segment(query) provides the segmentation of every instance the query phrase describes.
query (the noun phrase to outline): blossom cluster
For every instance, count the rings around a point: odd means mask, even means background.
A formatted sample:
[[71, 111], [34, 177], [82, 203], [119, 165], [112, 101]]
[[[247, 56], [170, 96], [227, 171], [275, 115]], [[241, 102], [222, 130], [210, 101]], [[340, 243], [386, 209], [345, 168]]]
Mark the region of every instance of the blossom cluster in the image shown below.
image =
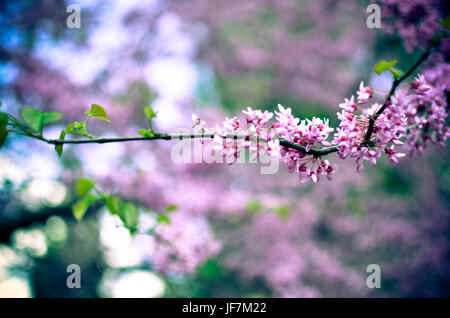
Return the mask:
[[[275, 157], [281, 157], [285, 163], [289, 172], [298, 171], [301, 183], [311, 179], [314, 184], [324, 174], [329, 180], [336, 171], [336, 166], [330, 164], [327, 160], [307, 154], [312, 148], [328, 147], [332, 144], [327, 140], [334, 129], [329, 127], [329, 120], [313, 117], [312, 120], [307, 119], [301, 121], [293, 116], [290, 108], [285, 108], [281, 105], [278, 105], [279, 112], [275, 112], [276, 116], [276, 121], [269, 125], [270, 120], [275, 115], [268, 111], [255, 110], [249, 107], [242, 112], [246, 115], [246, 122], [245, 126], [237, 117], [226, 118], [222, 125], [214, 128], [203, 128], [205, 122], [195, 115], [192, 116], [196, 132], [214, 134], [214, 151], [220, 151], [228, 163], [234, 163], [240, 155], [242, 149], [249, 149], [252, 155], [252, 160], [266, 154]], [[279, 139], [284, 139], [304, 147], [305, 152], [279, 145]], [[232, 138], [237, 135], [243, 138]]]
[[159, 225], [155, 230], [155, 236], [158, 241], [154, 246], [154, 250], [152, 254], [152, 262], [156, 271], [166, 273], [182, 274], [188, 272], [193, 272], [196, 267], [204, 260], [218, 253], [221, 247], [219, 242], [215, 239], [213, 234], [204, 218], [198, 216], [194, 217], [182, 211], [178, 211], [171, 216], [171, 222], [170, 226]]
[[450, 135], [450, 131], [448, 126], [446, 126], [447, 114], [447, 106], [445, 98], [444, 86], [434, 87], [428, 82], [422, 74], [415, 81], [411, 83], [411, 87], [412, 94], [407, 95], [406, 90], [399, 91], [399, 95], [404, 98], [403, 109], [408, 123], [410, 127], [405, 147], [410, 155], [416, 153], [421, 155], [426, 147], [428, 142], [437, 143], [445, 148], [445, 142]]
[[[253, 160], [264, 154], [282, 158], [289, 172], [297, 171], [301, 182], [311, 181], [315, 184], [322, 175], [331, 180], [338, 167], [323, 158], [319, 151], [335, 146], [340, 159], [355, 158], [358, 173], [364, 169], [364, 162], [369, 161], [373, 166], [384, 153], [392, 164], [398, 163], [398, 158], [405, 156], [404, 151], [411, 155], [416, 152], [421, 155], [428, 141], [444, 145], [450, 134], [446, 121], [447, 116], [445, 96], [445, 86], [434, 87], [423, 75], [419, 75], [412, 83], [397, 90], [383, 105], [376, 102], [367, 107], [362, 107], [373, 98], [374, 90], [361, 81], [356, 100], [353, 95], [338, 106], [343, 110], [337, 113], [340, 123], [336, 131], [330, 127], [328, 119], [315, 118], [302, 120], [293, 116], [291, 109], [278, 105], [274, 123], [269, 123], [274, 116], [272, 112], [253, 109], [249, 107], [242, 112], [247, 116], [245, 125], [237, 117], [226, 118], [222, 125], [214, 128], [204, 128], [205, 122], [193, 114], [194, 127], [197, 132], [213, 134], [215, 144], [214, 149], [226, 157], [228, 163], [235, 163], [243, 148], [251, 150]], [[281, 139], [301, 147], [295, 149], [280, 144]], [[370, 120], [374, 120], [372, 132], [368, 135]]]
[[445, 1], [441, 0], [411, 0], [407, 1], [397, 0], [378, 0], [379, 4], [382, 9], [383, 23], [383, 29], [389, 33], [397, 32], [399, 36], [403, 39], [405, 47], [408, 52], [412, 52], [416, 46], [425, 47], [440, 26], [437, 22], [445, 18], [445, 10], [442, 10]]
[[274, 131], [271, 131], [267, 125], [269, 121], [273, 116], [273, 113], [267, 111], [263, 112], [259, 110], [254, 110], [248, 107], [246, 111], [242, 112], [247, 115], [245, 126], [237, 117], [226, 118], [222, 126], [216, 125], [216, 128], [204, 128], [205, 122], [194, 114], [192, 116], [194, 123], [193, 128], [199, 133], [213, 134], [214, 138], [214, 150], [220, 153], [226, 158], [226, 162], [231, 164], [235, 163], [241, 154], [241, 149], [250, 149], [252, 156], [252, 161], [266, 154], [274, 156], [278, 156], [279, 152], [279, 145], [277, 139], [275, 139]]
[[[282, 106], [278, 104], [279, 112], [275, 112], [277, 121], [273, 126], [280, 137], [294, 143], [305, 147], [306, 152], [310, 152], [311, 148], [316, 148], [319, 146], [323, 146], [327, 147], [332, 145], [327, 140], [334, 129], [329, 127], [329, 120], [313, 117], [312, 120], [307, 119], [301, 121], [293, 116], [290, 107], [286, 109]], [[313, 183], [317, 182], [321, 175], [326, 175], [330, 181], [333, 175], [336, 171], [336, 165], [330, 165], [328, 161], [318, 157], [312, 156], [302, 152], [292, 149], [286, 147], [282, 147], [280, 154], [286, 164], [288, 171], [292, 172], [298, 170], [301, 183], [310, 179]]]
[[[398, 152], [396, 147], [401, 145], [401, 149], [411, 155], [415, 153], [421, 154], [428, 141], [445, 146], [445, 142], [449, 135], [449, 130], [445, 123], [447, 116], [444, 87], [435, 87], [428, 82], [423, 75], [419, 75], [410, 85], [399, 89], [386, 103], [386, 109], [376, 116], [382, 105], [375, 103], [363, 110], [360, 105], [367, 103], [372, 96], [371, 90], [361, 82], [358, 93], [358, 106], [355, 102], [353, 95], [350, 99], [345, 99], [345, 103], [341, 104], [342, 112], [338, 114], [340, 124], [332, 142], [338, 146], [338, 153], [342, 159], [349, 157], [356, 158], [357, 170], [362, 172], [364, 161], [370, 161], [371, 165], [376, 165], [376, 159], [385, 153], [392, 164], [398, 163], [398, 158], [405, 156], [403, 152]], [[369, 124], [370, 118], [375, 116], [376, 120], [370, 140], [366, 140], [366, 135]], [[358, 108], [360, 113], [356, 114]]]
[[[332, 143], [338, 146], [338, 152], [341, 159], [349, 157], [356, 158], [357, 170], [360, 173], [363, 169], [365, 161], [370, 161], [371, 165], [375, 165], [377, 159], [385, 152], [391, 163], [398, 163], [397, 158], [405, 155], [396, 151], [395, 146], [402, 144], [401, 138], [405, 136], [406, 132], [406, 119], [403, 115], [398, 102], [390, 102], [388, 107], [376, 118], [372, 135], [370, 140], [366, 140], [366, 135], [370, 120], [382, 106], [378, 103], [374, 103], [369, 107], [364, 109], [357, 105], [353, 96], [349, 99], [345, 99], [345, 102], [339, 105], [343, 109], [341, 113], [337, 113], [340, 123], [334, 136]], [[361, 82], [358, 93], [358, 105], [366, 104], [372, 96], [372, 90]], [[355, 111], [360, 110], [359, 114]]]

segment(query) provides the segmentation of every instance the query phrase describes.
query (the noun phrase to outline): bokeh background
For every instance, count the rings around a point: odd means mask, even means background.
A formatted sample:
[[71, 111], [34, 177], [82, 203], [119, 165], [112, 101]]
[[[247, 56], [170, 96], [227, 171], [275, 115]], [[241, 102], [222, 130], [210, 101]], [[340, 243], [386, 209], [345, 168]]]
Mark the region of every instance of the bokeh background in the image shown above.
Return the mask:
[[[173, 141], [67, 146], [60, 161], [51, 146], [18, 136], [10, 136], [0, 153], [0, 297], [421, 297], [450, 296], [450, 174], [449, 151], [432, 145], [422, 157], [406, 158], [393, 168], [386, 159], [358, 174], [354, 165], [333, 155], [328, 159], [341, 165], [333, 181], [322, 180], [316, 185], [300, 184], [297, 174], [288, 174], [282, 166], [276, 175], [260, 175], [258, 165], [174, 164], [170, 157]], [[399, 68], [407, 69], [421, 53], [420, 39], [433, 32], [435, 19], [449, 14], [448, 1], [381, 1], [383, 28], [370, 30], [366, 25], [368, 1], [296, 0], [197, 0], [99, 1], [21, 0], [0, 2], [0, 95], [3, 110], [16, 115], [23, 105], [64, 113], [64, 120], [46, 129], [45, 136], [56, 138], [65, 124], [82, 118], [93, 102], [105, 107], [112, 122], [91, 121], [88, 126], [91, 133], [100, 136], [128, 136], [145, 127], [144, 107], [149, 105], [159, 113], [154, 125], [157, 132], [192, 127], [191, 114], [196, 113], [212, 126], [250, 106], [273, 111], [278, 103], [291, 107], [299, 118], [316, 116], [328, 117], [335, 128], [338, 104], [355, 92], [361, 80], [379, 89], [388, 89], [392, 80], [389, 74], [377, 75], [371, 70], [379, 59], [397, 59]], [[178, 208], [170, 214], [171, 224], [160, 225], [159, 235], [170, 241], [163, 243], [152, 234], [140, 233], [133, 236], [102, 205], [93, 205], [80, 223], [73, 218], [70, 205], [77, 199], [73, 183], [80, 177], [90, 177], [103, 189], [139, 206], [142, 226], [154, 222], [151, 211], [161, 211], [171, 204]], [[382, 269], [381, 289], [366, 288], [366, 266], [375, 263]], [[81, 5], [81, 29], [66, 28], [68, 3]], [[68, 289], [66, 283], [68, 264], [81, 265], [81, 289]]]

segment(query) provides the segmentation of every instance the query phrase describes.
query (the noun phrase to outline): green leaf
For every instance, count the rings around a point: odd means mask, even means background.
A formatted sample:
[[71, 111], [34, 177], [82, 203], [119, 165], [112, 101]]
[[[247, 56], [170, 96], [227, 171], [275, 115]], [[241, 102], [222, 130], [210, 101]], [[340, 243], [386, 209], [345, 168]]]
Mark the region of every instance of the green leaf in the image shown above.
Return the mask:
[[73, 124], [68, 124], [65, 131], [66, 131], [67, 134], [69, 134], [73, 132], [74, 126]]
[[120, 213], [122, 203], [120, 199], [116, 197], [112, 196], [109, 196], [106, 200], [106, 205], [112, 215], [119, 215]]
[[220, 265], [217, 261], [210, 259], [209, 259], [205, 261], [203, 266], [200, 270], [203, 276], [204, 276], [211, 280], [215, 280], [219, 279], [223, 277], [222, 270]]
[[283, 221], [289, 217], [290, 213], [289, 209], [286, 206], [282, 205], [277, 208], [277, 213]]
[[443, 26], [448, 29], [450, 29], [450, 15], [448, 15], [444, 20], [436, 21]]
[[6, 140], [8, 135], [8, 132], [5, 127], [1, 126], [0, 127], [0, 148], [2, 147]]
[[173, 212], [178, 210], [178, 206], [173, 204], [169, 205], [166, 208], [166, 212], [169, 213]]
[[7, 127], [8, 118], [7, 120], [7, 115], [3, 113], [0, 113], [0, 148], [2, 147], [8, 135]]
[[25, 123], [31, 128], [36, 131], [40, 132], [42, 129], [42, 113], [39, 111], [31, 107], [25, 107], [21, 109], [20, 113]]
[[90, 195], [86, 197], [77, 201], [76, 203], [72, 205], [72, 211], [74, 218], [78, 221], [82, 219], [87, 211], [91, 204], [95, 202], [97, 199], [94, 195]]
[[[74, 124], [68, 124], [65, 130], [62, 130], [59, 138], [60, 140], [64, 140], [66, 135], [74, 132]], [[59, 158], [61, 158], [63, 151], [63, 144], [60, 144], [55, 146], [55, 149], [57, 153]]]
[[138, 132], [140, 135], [146, 138], [153, 138], [155, 136], [155, 132], [151, 129], [139, 129]]
[[8, 121], [8, 118], [6, 113], [0, 112], [0, 125], [2, 125], [6, 126]]
[[157, 116], [156, 111], [155, 113], [151, 107], [146, 107], [145, 110], [145, 114], [148, 119], [151, 120]]
[[403, 74], [404, 73], [400, 70], [395, 68], [391, 68], [390, 71], [394, 77], [396, 79], [400, 78]]
[[262, 208], [262, 206], [259, 201], [255, 200], [250, 200], [247, 204], [245, 208], [245, 209], [247, 212], [248, 213], [253, 214], [260, 211]]
[[81, 197], [85, 196], [88, 192], [94, 188], [94, 182], [91, 180], [87, 178], [81, 178], [77, 181], [76, 185], [76, 189], [79, 196]]
[[28, 106], [21, 109], [20, 113], [25, 123], [33, 130], [37, 132], [41, 133], [44, 125], [50, 123], [58, 121], [62, 118], [62, 114], [59, 112], [41, 112], [38, 110]]
[[392, 67], [396, 65], [397, 61], [397, 60], [388, 61], [382, 60], [380, 62], [379, 61], [375, 67], [374, 66], [374, 70], [379, 76], [383, 71], [387, 70], [391, 70]]
[[159, 214], [156, 219], [157, 223], [163, 224], [161, 223], [170, 224], [171, 224], [171, 221], [169, 217], [165, 215], [161, 214]]
[[[59, 158], [61, 158], [63, 151], [63, 146], [65, 145], [61, 144], [57, 144], [59, 145], [55, 145], [55, 149], [57, 153]], [[66, 135], [66, 131], [64, 130], [62, 131], [61, 131], [59, 139], [62, 140], [64, 140]]]
[[48, 123], [56, 122], [62, 119], [62, 114], [59, 112], [44, 112], [43, 114], [42, 112], [43, 120], [43, 125], [50, 124]]
[[101, 106], [97, 104], [92, 104], [91, 107], [90, 111], [86, 111], [85, 114], [89, 115], [91, 117], [97, 118], [103, 120], [107, 122], [111, 122], [110, 121], [107, 117], [107, 114], [104, 108]]
[[122, 220], [123, 221], [126, 228], [130, 229], [132, 232], [136, 230], [139, 222], [139, 212], [136, 206], [130, 203], [126, 204], [124, 204], [122, 209], [120, 212], [119, 216]]

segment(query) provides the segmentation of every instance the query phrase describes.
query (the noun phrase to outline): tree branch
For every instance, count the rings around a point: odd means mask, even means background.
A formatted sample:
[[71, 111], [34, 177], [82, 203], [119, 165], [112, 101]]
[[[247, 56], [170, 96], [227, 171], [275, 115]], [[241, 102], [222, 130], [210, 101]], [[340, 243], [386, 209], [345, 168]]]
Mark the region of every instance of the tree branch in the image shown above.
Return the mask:
[[382, 107], [369, 119], [369, 124], [363, 141], [360, 145], [368, 145], [371, 139], [372, 135], [375, 125], [376, 120], [390, 104], [390, 101], [398, 86], [407, 78], [408, 78], [419, 65], [428, 58], [431, 53], [432, 47], [437, 43], [430, 43], [426, 50], [411, 68], [404, 74], [400, 77], [394, 80], [391, 88]]
[[[152, 137], [127, 137], [105, 138], [82, 139], [74, 140], [47, 139], [42, 137], [32, 136], [34, 138], [45, 142], [49, 144], [57, 145], [66, 144], [85, 144], [96, 143], [100, 144], [120, 142], [135, 141], [165, 140], [190, 138], [192, 139], [199, 138], [203, 139], [208, 138], [214, 138], [215, 134], [156, 134]], [[318, 148], [312, 148], [307, 152], [306, 147], [284, 139], [280, 139], [280, 145], [307, 154], [317, 156], [321, 156], [336, 152], [338, 150], [337, 146]], [[243, 139], [250, 140], [250, 136], [229, 134], [220, 137], [230, 139]], [[258, 138], [259, 141], [264, 142], [268, 142], [263, 138]], [[256, 137], [251, 139], [256, 140]]]
[[[137, 141], [162, 140], [167, 140], [189, 138], [214, 138], [215, 134], [167, 134], [155, 133], [155, 135], [151, 137], [143, 137], [139, 136], [131, 137], [100, 138], [67, 140], [55, 139], [47, 139], [42, 136], [38, 136], [29, 133], [25, 135], [53, 145], [72, 144], [86, 144], [95, 143], [99, 144], [120, 142]], [[392, 97], [399, 85], [414, 72], [422, 62], [426, 60], [431, 53], [432, 48], [438, 43], [436, 42], [431, 42], [427, 49], [410, 69], [402, 76], [394, 80], [391, 88], [382, 106], [375, 114], [370, 117], [368, 127], [364, 139], [361, 143], [361, 146], [369, 146], [375, 126], [375, 121], [389, 105]], [[338, 151], [338, 146], [334, 146], [319, 148], [312, 148], [307, 152], [306, 147], [284, 139], [279, 139], [280, 145], [306, 154], [318, 157], [330, 154]], [[221, 136], [222, 138], [237, 139], [243, 139], [250, 140], [250, 136], [240, 135], [232, 135]], [[252, 140], [264, 142], [268, 142], [265, 139], [252, 137]]]

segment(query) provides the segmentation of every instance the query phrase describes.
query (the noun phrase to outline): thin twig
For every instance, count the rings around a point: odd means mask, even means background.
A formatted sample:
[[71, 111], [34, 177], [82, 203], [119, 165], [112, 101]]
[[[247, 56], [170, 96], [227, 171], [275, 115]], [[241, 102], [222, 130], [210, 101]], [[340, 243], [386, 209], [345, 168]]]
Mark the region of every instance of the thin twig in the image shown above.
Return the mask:
[[411, 68], [404, 74], [400, 77], [394, 80], [391, 88], [382, 107], [374, 114], [376, 115], [371, 116], [369, 120], [369, 124], [363, 141], [360, 145], [368, 145], [370, 142], [375, 125], [376, 120], [390, 104], [390, 100], [398, 86], [407, 78], [408, 78], [419, 65], [428, 58], [431, 53], [432, 47], [437, 43], [431, 43], [426, 50]]
[[[95, 143], [100, 144], [120, 142], [135, 141], [164, 140], [180, 139], [191, 138], [191, 139], [198, 138], [204, 139], [207, 138], [213, 138], [215, 134], [156, 134], [152, 137], [126, 137], [104, 138], [82, 139], [69, 140], [49, 139], [33, 137], [49, 144], [57, 145], [66, 144], [86, 144]], [[303, 153], [318, 156], [326, 155], [337, 151], [338, 150], [337, 146], [318, 148], [312, 148], [307, 152], [306, 147], [284, 139], [279, 140], [281, 146], [302, 152]], [[233, 139], [244, 139], [249, 140], [250, 136], [229, 134], [225, 136], [221, 136], [222, 138]], [[257, 139], [262, 142], [268, 142], [264, 138]]]

